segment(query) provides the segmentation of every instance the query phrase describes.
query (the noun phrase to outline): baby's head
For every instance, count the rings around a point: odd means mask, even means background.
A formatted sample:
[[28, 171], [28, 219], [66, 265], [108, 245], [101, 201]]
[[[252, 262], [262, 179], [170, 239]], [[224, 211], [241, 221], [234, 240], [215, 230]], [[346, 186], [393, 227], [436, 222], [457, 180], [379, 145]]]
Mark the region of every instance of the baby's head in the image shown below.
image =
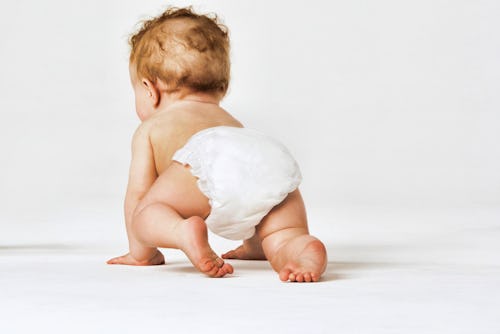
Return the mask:
[[191, 7], [185, 8], [174, 8], [170, 7], [159, 16], [143, 22], [139, 30], [130, 37], [131, 52], [130, 57], [130, 71], [136, 97], [136, 107], [140, 117], [145, 108], [148, 108], [148, 99], [155, 98], [154, 94], [159, 94], [157, 103], [159, 103], [163, 93], [169, 94], [176, 93], [180, 97], [194, 92], [213, 95], [220, 100], [226, 93], [229, 85], [230, 75], [229, 40], [227, 27], [220, 23], [216, 15], [201, 15], [194, 13]]

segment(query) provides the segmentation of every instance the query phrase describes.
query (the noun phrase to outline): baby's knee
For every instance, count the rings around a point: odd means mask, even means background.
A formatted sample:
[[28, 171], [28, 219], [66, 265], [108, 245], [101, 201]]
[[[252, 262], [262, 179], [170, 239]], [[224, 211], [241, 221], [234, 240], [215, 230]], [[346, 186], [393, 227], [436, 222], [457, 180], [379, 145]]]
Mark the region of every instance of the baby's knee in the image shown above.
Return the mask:
[[150, 203], [145, 205], [137, 205], [137, 206], [133, 213], [132, 218], [131, 224], [133, 232], [136, 233], [140, 232], [146, 223], [151, 220], [156, 210], [158, 205], [162, 205], [159, 203]]

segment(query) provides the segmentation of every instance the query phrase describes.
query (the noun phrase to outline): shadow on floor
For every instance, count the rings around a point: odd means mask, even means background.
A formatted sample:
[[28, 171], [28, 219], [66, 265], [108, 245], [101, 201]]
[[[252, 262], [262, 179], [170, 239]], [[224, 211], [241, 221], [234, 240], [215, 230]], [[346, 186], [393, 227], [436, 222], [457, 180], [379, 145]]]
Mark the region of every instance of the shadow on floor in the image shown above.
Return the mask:
[[[237, 272], [242, 271], [257, 271], [259, 272], [272, 271], [270, 264], [266, 261], [248, 260], [225, 260], [232, 265]], [[168, 261], [167, 259], [167, 264], [165, 266], [165, 270], [186, 274], [191, 273], [198, 273], [198, 271], [190, 264], [188, 259], [184, 260], [178, 260]]]
[[323, 281], [336, 280], [353, 279], [361, 277], [370, 276], [370, 272], [392, 270], [415, 266], [415, 263], [395, 262], [367, 262], [351, 261], [347, 262], [329, 261], [327, 269], [323, 277]]
[[[407, 265], [402, 263], [368, 262], [344, 262], [330, 261], [325, 272], [322, 276], [320, 282], [331, 282], [340, 280], [351, 279], [358, 277], [365, 276], [362, 272], [377, 270], [384, 270], [388, 268], [394, 268]], [[233, 265], [236, 274], [244, 276], [245, 272], [267, 272], [272, 273], [273, 271], [268, 261], [236, 260], [230, 260], [229, 262]], [[167, 264], [163, 270], [173, 273], [184, 274], [196, 274], [200, 273], [187, 261], [179, 260], [167, 262]]]
[[35, 250], [38, 251], [43, 250], [48, 251], [71, 250], [80, 249], [81, 247], [73, 245], [49, 243], [47, 244], [27, 244], [5, 245], [0, 245], [0, 251], [31, 251]]

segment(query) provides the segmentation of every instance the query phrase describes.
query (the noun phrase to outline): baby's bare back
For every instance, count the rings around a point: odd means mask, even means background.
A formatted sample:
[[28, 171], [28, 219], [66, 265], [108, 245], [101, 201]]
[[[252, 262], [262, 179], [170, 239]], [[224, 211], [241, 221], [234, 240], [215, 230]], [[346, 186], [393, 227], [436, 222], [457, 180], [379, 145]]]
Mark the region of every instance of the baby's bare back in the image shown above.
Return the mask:
[[158, 176], [171, 164], [173, 154], [180, 148], [184, 146], [191, 136], [200, 131], [207, 128], [224, 125], [226, 126], [243, 127], [243, 125], [225, 110], [214, 104], [194, 102], [183, 102], [170, 107], [169, 108], [154, 115], [143, 124], [148, 132], [153, 152], [155, 166]]

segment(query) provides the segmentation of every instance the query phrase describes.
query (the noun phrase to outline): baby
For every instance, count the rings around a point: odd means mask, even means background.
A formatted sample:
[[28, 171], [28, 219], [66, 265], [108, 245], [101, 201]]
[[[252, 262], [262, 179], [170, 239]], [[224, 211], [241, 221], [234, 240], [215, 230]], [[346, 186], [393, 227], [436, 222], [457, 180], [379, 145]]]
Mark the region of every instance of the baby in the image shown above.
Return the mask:
[[[211, 277], [222, 277], [233, 272], [233, 266], [222, 259], [268, 260], [282, 281], [317, 282], [326, 268], [327, 256], [323, 243], [309, 234], [305, 208], [298, 186], [301, 180], [299, 167], [288, 151], [282, 144], [258, 131], [245, 128], [241, 123], [219, 105], [228, 88], [230, 75], [229, 40], [227, 28], [218, 21], [217, 16], [198, 15], [189, 8], [169, 8], [159, 16], [143, 23], [139, 31], [131, 37], [130, 76], [135, 95], [136, 112], [142, 122], [134, 134], [132, 142], [132, 158], [125, 202], [125, 216], [129, 245], [129, 253], [109, 260], [108, 264], [143, 265], [160, 265], [165, 263], [164, 257], [157, 247], [179, 249], [184, 252], [197, 270]], [[244, 240], [241, 246], [218, 257], [209, 245], [207, 229], [223, 237], [235, 240]]]

